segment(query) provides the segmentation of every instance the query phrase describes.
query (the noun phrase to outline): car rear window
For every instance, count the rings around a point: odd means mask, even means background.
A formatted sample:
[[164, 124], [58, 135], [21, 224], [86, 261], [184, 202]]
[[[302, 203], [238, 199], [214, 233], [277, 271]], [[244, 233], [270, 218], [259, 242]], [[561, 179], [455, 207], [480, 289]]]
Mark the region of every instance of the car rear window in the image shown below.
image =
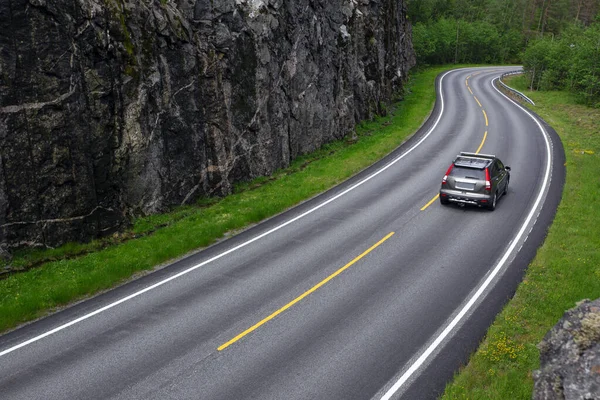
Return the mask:
[[485, 169], [479, 169], [465, 167], [455, 166], [451, 171], [449, 176], [457, 178], [464, 178], [481, 180], [485, 180]]

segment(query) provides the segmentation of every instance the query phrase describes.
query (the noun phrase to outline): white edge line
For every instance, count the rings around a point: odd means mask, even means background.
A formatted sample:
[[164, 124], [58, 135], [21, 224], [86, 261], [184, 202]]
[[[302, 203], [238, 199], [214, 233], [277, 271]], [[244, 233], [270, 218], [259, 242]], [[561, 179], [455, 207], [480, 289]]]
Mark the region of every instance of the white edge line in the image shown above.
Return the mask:
[[458, 324], [470, 310], [502, 268], [513, 251], [526, 229], [534, 215], [541, 201], [549, 181], [552, 159], [551, 151], [547, 133], [539, 122], [530, 112], [498, 90], [493, 84], [494, 78], [491, 82], [495, 90], [522, 110], [537, 124], [541, 131], [546, 142], [547, 156], [546, 170], [543, 184], [534, 205], [522, 226], [501, 259], [486, 280], [484, 281], [476, 292], [455, 317], [442, 332], [421, 355], [384, 395], [380, 400], [389, 400], [402, 386], [409, 379], [413, 373], [419, 369], [429, 357]]
[[440, 78], [439, 85], [441, 110], [435, 122], [425, 135], [413, 146], [379, 170], [335, 196], [294, 218], [258, 236], [220, 254], [176, 274], [119, 300], [53, 329], [0, 352], [0, 357], [33, 343], [110, 309], [120, 304], [139, 296], [144, 293], [154, 289], [227, 255], [281, 229], [286, 226], [310, 214], [332, 202], [365, 183], [386, 170], [410, 153], [429, 137], [438, 124], [444, 111], [444, 102], [442, 92], [442, 82], [445, 76], [460, 69], [448, 71]]

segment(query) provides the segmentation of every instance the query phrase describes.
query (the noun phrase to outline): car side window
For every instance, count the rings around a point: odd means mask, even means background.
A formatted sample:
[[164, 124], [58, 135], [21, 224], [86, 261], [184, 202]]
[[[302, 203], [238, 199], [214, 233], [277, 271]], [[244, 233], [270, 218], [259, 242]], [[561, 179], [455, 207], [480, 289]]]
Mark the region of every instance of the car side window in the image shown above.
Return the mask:
[[501, 162], [500, 164], [499, 160], [496, 160], [494, 163], [493, 171], [493, 175], [496, 177], [500, 175], [502, 170], [503, 170], [502, 167]]
[[491, 167], [491, 174], [492, 178], [494, 178], [498, 175], [498, 171], [497, 164], [498, 163], [494, 162]]
[[501, 161], [499, 160], [496, 161], [499, 172], [500, 171], [501, 171], [505, 169], [505, 168]]

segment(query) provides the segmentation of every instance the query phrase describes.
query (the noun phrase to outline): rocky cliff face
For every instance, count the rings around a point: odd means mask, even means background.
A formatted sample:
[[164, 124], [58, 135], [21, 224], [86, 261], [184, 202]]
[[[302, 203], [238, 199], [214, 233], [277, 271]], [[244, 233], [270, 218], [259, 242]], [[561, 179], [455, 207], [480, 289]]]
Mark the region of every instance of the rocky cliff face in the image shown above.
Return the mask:
[[533, 373], [534, 383], [533, 400], [573, 400], [600, 399], [600, 299], [592, 301], [586, 299], [576, 307], [567, 311], [560, 320], [545, 336], [538, 346], [540, 353], [540, 369]]
[[403, 0], [4, 0], [0, 2], [0, 244], [6, 246], [41, 245], [52, 246], [71, 240], [86, 240], [118, 228], [130, 215], [157, 212], [168, 206], [189, 202], [201, 195], [226, 195], [235, 181], [268, 174], [287, 165], [295, 157], [348, 134], [358, 120], [371, 117], [398, 92], [409, 68], [415, 63]]

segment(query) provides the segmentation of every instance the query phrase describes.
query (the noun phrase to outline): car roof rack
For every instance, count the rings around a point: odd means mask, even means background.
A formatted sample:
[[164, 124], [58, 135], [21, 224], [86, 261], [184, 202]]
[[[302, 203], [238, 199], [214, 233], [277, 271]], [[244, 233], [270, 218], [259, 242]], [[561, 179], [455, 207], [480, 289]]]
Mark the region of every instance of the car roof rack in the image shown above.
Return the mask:
[[458, 155], [454, 161], [454, 165], [457, 166], [474, 168], [481, 169], [488, 167], [492, 161], [495, 156], [489, 155], [483, 155], [487, 157], [482, 157], [478, 154], [474, 153], [461, 152], [459, 156]]
[[461, 151], [460, 156], [464, 156], [480, 158], [493, 159], [497, 157], [494, 155], [484, 154], [478, 153], [462, 152]]

